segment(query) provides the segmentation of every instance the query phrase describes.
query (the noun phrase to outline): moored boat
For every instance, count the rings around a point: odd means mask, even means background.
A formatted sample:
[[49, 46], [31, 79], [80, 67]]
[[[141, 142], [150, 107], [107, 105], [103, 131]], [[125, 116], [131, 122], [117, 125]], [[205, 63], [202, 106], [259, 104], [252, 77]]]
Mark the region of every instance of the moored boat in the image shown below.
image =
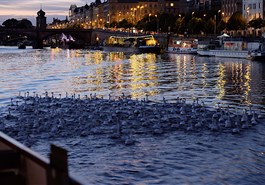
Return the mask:
[[172, 35], [169, 39], [168, 46], [166, 52], [168, 53], [185, 54], [197, 54], [197, 49], [198, 41], [197, 39], [189, 38], [181, 38], [173, 36]]
[[250, 50], [257, 49], [258, 45], [256, 42], [247, 42], [242, 39], [232, 38], [231, 38], [225, 34], [221, 35], [223, 36], [219, 36], [219, 40], [211, 41], [199, 41], [198, 44], [198, 48], [197, 53], [202, 56], [224, 57], [231, 58], [248, 58]]
[[146, 46], [142, 45], [144, 46], [139, 46], [138, 49], [140, 53], [149, 53], [160, 54], [161, 53], [161, 49], [160, 46], [152, 46], [144, 45]]
[[143, 37], [142, 37], [138, 39], [138, 49], [140, 53], [151, 53], [160, 54], [161, 52], [161, 48], [157, 40], [151, 35]]
[[235, 58], [246, 58], [248, 57], [248, 53], [249, 53], [247, 50], [245, 51], [227, 50], [223, 50], [219, 49], [221, 50], [213, 49], [215, 50], [197, 50], [197, 53], [201, 56], [211, 56], [218, 57]]
[[18, 43], [18, 49], [26, 49], [26, 44], [22, 42], [20, 43]]
[[153, 35], [140, 35], [138, 36], [123, 36], [125, 37], [119, 36], [111, 36], [107, 39], [106, 40], [104, 44], [104, 50], [108, 51], [109, 50], [121, 51], [125, 52], [144, 53], [151, 53], [160, 54], [161, 52], [161, 48], [158, 42], [154, 37]]
[[264, 61], [265, 63], [265, 43], [261, 43], [258, 49], [256, 50], [252, 50], [249, 55], [249, 58], [254, 61]]

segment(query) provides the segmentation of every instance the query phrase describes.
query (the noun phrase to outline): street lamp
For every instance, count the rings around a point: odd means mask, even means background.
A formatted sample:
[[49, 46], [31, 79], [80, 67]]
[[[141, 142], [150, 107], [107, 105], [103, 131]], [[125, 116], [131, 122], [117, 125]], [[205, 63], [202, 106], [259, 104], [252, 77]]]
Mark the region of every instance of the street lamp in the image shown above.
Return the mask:
[[119, 12], [119, 21], [121, 21], [121, 12]]
[[150, 23], [150, 18], [151, 14], [149, 14], [149, 21]]
[[110, 24], [110, 14], [107, 14], [107, 23]]
[[155, 14], [155, 15], [157, 22], [157, 33], [159, 33], [159, 22], [157, 14]]
[[214, 25], [215, 23], [214, 28], [214, 35], [216, 35], [217, 25], [217, 19], [215, 14], [214, 17]]
[[97, 13], [97, 28], [99, 28], [99, 15]]

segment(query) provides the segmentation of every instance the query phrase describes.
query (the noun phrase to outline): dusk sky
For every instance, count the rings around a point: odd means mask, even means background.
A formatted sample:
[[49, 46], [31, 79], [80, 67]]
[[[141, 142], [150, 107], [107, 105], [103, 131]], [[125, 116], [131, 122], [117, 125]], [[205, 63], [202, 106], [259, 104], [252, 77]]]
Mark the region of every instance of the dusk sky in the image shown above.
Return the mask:
[[51, 21], [53, 17], [58, 18], [64, 18], [68, 15], [68, 11], [70, 7], [71, 4], [75, 4], [78, 6], [82, 6], [86, 4], [86, 3], [89, 4], [95, 0], [44, 0], [46, 1], [40, 0], [22, 0], [24, 1], [18, 0], [0, 0], [0, 25], [5, 20], [9, 18], [17, 18], [15, 19], [28, 18], [34, 25], [35, 23], [35, 19], [37, 11], [42, 7], [42, 8], [46, 13], [47, 18], [48, 16], [48, 23], [51, 22]]

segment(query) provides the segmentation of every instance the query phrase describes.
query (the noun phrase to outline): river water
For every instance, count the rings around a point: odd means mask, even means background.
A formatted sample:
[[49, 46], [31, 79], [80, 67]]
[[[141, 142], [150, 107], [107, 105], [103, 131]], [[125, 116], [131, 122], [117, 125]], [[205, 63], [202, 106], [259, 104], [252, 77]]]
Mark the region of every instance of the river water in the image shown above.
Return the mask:
[[[112, 97], [120, 97], [122, 93], [135, 99], [141, 99], [148, 95], [151, 100], [162, 101], [163, 97], [169, 102], [175, 102], [178, 97], [186, 98], [189, 103], [195, 98], [202, 100], [208, 108], [214, 110], [219, 102], [222, 107], [230, 106], [231, 111], [240, 112], [251, 107], [257, 114], [265, 116], [265, 63], [241, 59], [217, 58], [212, 58], [189, 55], [165, 54], [161, 55], [147, 54], [134, 54], [130, 53], [80, 50], [70, 50], [52, 49], [34, 50], [30, 49], [22, 50], [11, 47], [0, 47], [0, 105], [3, 109], [10, 104], [10, 98], [17, 96], [19, 93], [34, 92], [43, 95], [46, 91], [53, 92], [55, 96], [66, 93], [84, 96], [91, 93], [107, 98], [110, 93]], [[177, 131], [163, 134], [158, 136], [148, 135], [138, 136], [137, 141], [134, 145], [128, 146], [100, 135], [90, 135], [86, 137], [77, 136], [69, 138], [45, 139], [37, 141], [31, 148], [47, 157], [51, 143], [64, 147], [69, 151], [70, 172], [81, 177], [89, 184], [247, 184], [265, 184], [265, 125], [264, 120], [254, 127], [238, 134], [215, 132], [193, 132]]]

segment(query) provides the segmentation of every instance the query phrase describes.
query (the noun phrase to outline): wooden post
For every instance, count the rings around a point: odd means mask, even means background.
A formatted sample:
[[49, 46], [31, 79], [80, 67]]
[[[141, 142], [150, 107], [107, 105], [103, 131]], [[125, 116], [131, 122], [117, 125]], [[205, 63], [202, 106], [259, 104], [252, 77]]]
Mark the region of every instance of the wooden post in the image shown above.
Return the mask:
[[47, 174], [48, 176], [48, 184], [51, 185], [69, 185], [68, 166], [68, 162], [67, 157], [68, 159], [67, 153], [68, 152], [64, 149], [54, 145], [51, 145], [50, 164], [50, 169]]

